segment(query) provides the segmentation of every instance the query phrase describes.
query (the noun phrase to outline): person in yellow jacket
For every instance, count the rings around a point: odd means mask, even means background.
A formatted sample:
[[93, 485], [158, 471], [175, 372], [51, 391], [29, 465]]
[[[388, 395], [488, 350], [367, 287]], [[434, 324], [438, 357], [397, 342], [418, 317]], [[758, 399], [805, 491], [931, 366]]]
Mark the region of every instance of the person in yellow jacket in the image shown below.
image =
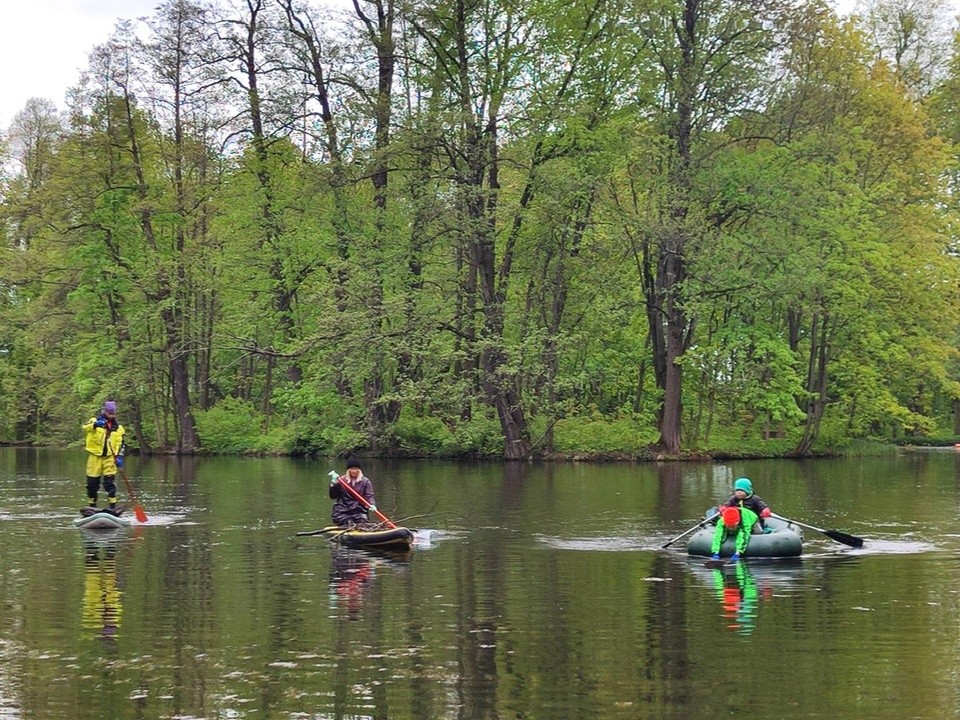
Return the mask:
[[108, 510], [116, 514], [117, 504], [115, 478], [118, 468], [122, 468], [124, 447], [124, 429], [117, 419], [117, 405], [115, 401], [107, 400], [100, 414], [81, 425], [85, 436], [85, 448], [88, 454], [86, 469], [86, 489], [90, 507], [97, 507], [98, 491], [101, 483], [108, 496]]

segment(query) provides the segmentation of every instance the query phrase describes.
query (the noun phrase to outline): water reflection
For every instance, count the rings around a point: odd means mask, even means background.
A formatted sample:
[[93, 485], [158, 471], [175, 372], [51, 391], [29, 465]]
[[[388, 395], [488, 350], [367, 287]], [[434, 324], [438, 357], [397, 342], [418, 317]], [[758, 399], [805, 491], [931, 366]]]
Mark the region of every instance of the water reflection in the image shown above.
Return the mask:
[[97, 531], [91, 530], [83, 530], [84, 552], [84, 589], [82, 605], [81, 622], [83, 633], [86, 637], [98, 637], [111, 643], [117, 639], [121, 623], [122, 609], [122, 593], [117, 574], [116, 551], [122, 531], [116, 530]]
[[[727, 621], [727, 629], [747, 636], [753, 632], [757, 615], [757, 607], [760, 590], [746, 562], [741, 562], [731, 566], [712, 569], [715, 594], [723, 607], [723, 618]], [[772, 595], [770, 586], [766, 585], [762, 591], [767, 599]]]
[[741, 635], [749, 635], [754, 632], [762, 604], [773, 600], [778, 589], [782, 592], [787, 587], [796, 588], [804, 584], [804, 577], [809, 578], [811, 568], [805, 572], [800, 557], [766, 562], [761, 560], [747, 561], [726, 565], [721, 568], [707, 568], [699, 562], [691, 566], [694, 572], [712, 592], [721, 607], [720, 614], [728, 630]]
[[352, 621], [361, 620], [366, 597], [377, 576], [378, 569], [390, 565], [400, 567], [410, 563], [412, 551], [390, 552], [348, 548], [333, 544], [330, 574], [329, 603], [330, 610], [341, 611], [343, 618]]
[[[511, 465], [396, 462], [377, 487], [393, 517], [457, 517], [426, 553], [418, 541], [411, 562], [292, 537], [329, 513], [324, 460], [201, 458], [194, 463], [135, 457], [131, 475], [151, 523], [79, 543], [73, 520], [75, 456], [47, 451], [37, 466], [0, 447], [0, 528], [5, 546], [18, 549], [0, 556], [0, 717], [63, 718], [394, 718], [570, 720], [704, 720], [741, 711], [743, 699], [718, 693], [746, 657], [751, 684], [764, 688], [764, 706], [783, 720], [807, 720], [812, 717], [949, 720], [957, 716], [960, 609], [960, 477], [954, 453], [940, 470], [898, 460], [806, 463]], [[796, 565], [751, 559], [718, 575], [678, 548], [664, 553], [662, 543], [688, 529], [710, 498], [719, 498], [738, 475], [775, 478], [769, 493], [784, 514], [870, 536], [868, 547], [858, 552], [813, 533]], [[22, 510], [24, 485], [38, 487], [37, 512]], [[891, 515], [890, 507], [910, 507], [912, 512]]]

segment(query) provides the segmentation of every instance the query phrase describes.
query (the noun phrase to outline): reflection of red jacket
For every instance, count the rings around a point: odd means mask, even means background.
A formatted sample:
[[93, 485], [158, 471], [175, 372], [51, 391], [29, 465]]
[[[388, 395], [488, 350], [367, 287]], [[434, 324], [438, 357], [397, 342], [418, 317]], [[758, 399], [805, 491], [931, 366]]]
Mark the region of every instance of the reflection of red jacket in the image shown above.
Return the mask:
[[376, 505], [372, 483], [366, 476], [362, 475], [356, 481], [352, 482], [345, 476], [341, 476], [336, 483], [330, 486], [329, 495], [335, 501], [332, 511], [332, 519], [335, 524], [340, 526], [365, 522], [367, 518], [367, 510], [365, 506], [343, 487], [341, 483], [349, 483], [352, 488], [371, 505]]

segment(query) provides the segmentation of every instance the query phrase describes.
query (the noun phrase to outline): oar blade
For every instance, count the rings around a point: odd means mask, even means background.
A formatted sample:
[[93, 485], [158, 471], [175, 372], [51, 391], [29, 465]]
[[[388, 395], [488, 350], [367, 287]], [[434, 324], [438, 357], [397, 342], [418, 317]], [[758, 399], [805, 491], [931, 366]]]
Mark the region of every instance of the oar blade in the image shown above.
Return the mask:
[[864, 539], [849, 534], [834, 530], [824, 530], [823, 533], [827, 536], [836, 541], [854, 548], [862, 548], [864, 544]]
[[143, 523], [148, 523], [148, 518], [143, 508], [139, 505], [135, 505], [134, 509], [134, 513], [136, 518], [138, 522]]

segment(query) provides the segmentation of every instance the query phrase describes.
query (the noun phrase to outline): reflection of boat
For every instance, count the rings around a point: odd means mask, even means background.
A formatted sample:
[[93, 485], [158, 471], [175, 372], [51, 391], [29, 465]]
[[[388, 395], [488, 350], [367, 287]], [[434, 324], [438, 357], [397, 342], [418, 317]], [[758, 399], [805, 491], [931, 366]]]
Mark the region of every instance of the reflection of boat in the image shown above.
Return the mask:
[[332, 555], [329, 599], [331, 609], [343, 608], [347, 619], [356, 620], [360, 618], [366, 595], [376, 577], [377, 570], [389, 566], [400, 568], [409, 564], [412, 553], [409, 549], [401, 551], [392, 551], [380, 549], [338, 547], [334, 545]]
[[[812, 572], [812, 566], [800, 557], [789, 557], [780, 559], [765, 558], [759, 558], [734, 564], [727, 564], [718, 569], [724, 574], [729, 575], [735, 573], [738, 565], [747, 565], [751, 574], [757, 582], [769, 587], [789, 587], [795, 585]], [[708, 585], [714, 582], [718, 568], [706, 568], [702, 562], [691, 558], [685, 562], [693, 574], [703, 585]]]
[[81, 528], [84, 543], [87, 548], [99, 547], [116, 549], [121, 545], [129, 541], [130, 533], [126, 532], [115, 532], [111, 530], [123, 530], [123, 528], [103, 529], [99, 529]]
[[[767, 527], [773, 531], [766, 534], [753, 534], [743, 555], [745, 557], [758, 557], [779, 558], [800, 556], [802, 552], [803, 532], [801, 528], [793, 523], [773, 517], [765, 519]], [[714, 522], [706, 525], [693, 535], [688, 544], [688, 554], [709, 557], [714, 534], [716, 528]], [[735, 543], [733, 536], [726, 538], [720, 549], [720, 556], [727, 557], [734, 553]]]
[[83, 516], [74, 521], [74, 525], [83, 529], [100, 530], [106, 530], [129, 527], [131, 522], [119, 516], [104, 509], [88, 508], [84, 508], [80, 511]]
[[711, 588], [721, 607], [721, 615], [728, 629], [739, 634], [749, 635], [754, 629], [760, 603], [774, 599], [776, 588], [784, 588], [797, 584], [808, 571], [799, 556], [781, 559], [758, 559], [725, 565], [721, 568], [707, 568], [700, 562], [690, 562], [689, 567], [703, 587]]
[[328, 538], [348, 547], [376, 549], [409, 549], [412, 544], [414, 536], [412, 531], [404, 527], [368, 530], [355, 528], [347, 529], [337, 526], [329, 526], [313, 533]]

